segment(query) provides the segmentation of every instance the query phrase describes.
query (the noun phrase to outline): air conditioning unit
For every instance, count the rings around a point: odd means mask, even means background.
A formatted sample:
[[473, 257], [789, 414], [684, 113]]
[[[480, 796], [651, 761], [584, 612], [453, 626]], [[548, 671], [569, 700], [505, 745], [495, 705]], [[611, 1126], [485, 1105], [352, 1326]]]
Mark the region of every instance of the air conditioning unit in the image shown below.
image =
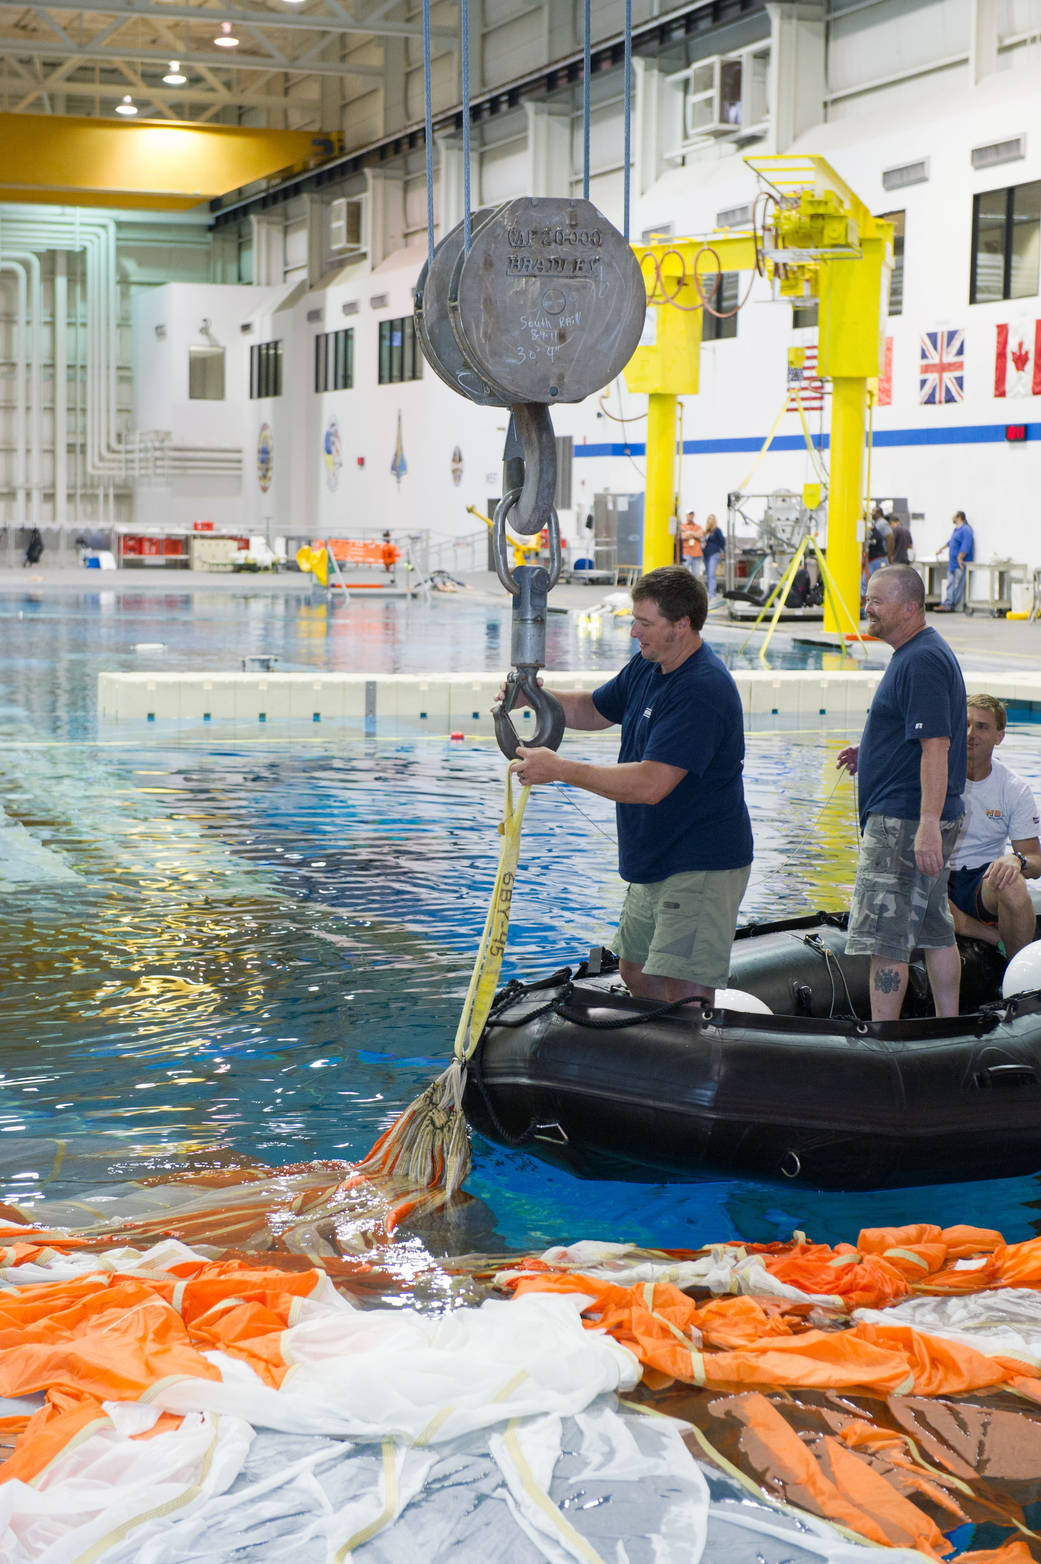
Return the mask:
[[678, 85], [682, 92], [682, 131], [684, 148], [711, 139], [722, 138], [736, 141], [756, 139], [764, 133], [769, 116], [768, 96], [770, 67], [770, 45], [764, 42], [728, 55], [710, 56], [669, 77], [669, 82]]
[[690, 66], [684, 98], [684, 136], [689, 141], [704, 137], [731, 134], [742, 125], [742, 81], [744, 60], [739, 56], [731, 57], [714, 56]]
[[364, 220], [364, 197], [334, 199], [329, 206], [329, 251], [339, 254], [346, 253], [358, 253], [365, 249]]

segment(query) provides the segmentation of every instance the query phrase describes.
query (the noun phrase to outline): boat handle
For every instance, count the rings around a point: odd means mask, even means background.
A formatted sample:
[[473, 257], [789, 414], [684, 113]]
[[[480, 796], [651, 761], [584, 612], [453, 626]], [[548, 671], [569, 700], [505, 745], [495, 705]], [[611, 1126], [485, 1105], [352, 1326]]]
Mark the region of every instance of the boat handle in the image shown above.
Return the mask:
[[1031, 1065], [1016, 1063], [1006, 1063], [987, 1066], [975, 1075], [975, 1084], [981, 1088], [1004, 1086], [1037, 1085], [1036, 1073]]
[[558, 1121], [537, 1123], [533, 1128], [533, 1138], [553, 1144], [564, 1145], [569, 1144], [569, 1137]]

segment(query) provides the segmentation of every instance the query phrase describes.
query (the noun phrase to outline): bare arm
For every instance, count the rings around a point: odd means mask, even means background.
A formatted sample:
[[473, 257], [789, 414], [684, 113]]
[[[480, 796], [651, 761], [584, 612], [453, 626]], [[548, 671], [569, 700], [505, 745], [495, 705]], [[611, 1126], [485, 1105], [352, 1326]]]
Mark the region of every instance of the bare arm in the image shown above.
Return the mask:
[[[591, 691], [549, 691], [559, 702], [563, 708], [566, 728], [585, 731], [599, 731], [614, 725], [599, 713], [593, 701]], [[505, 682], [499, 689], [492, 711], [505, 699]], [[530, 703], [518, 696], [514, 709], [523, 709]]]
[[921, 808], [919, 825], [915, 839], [915, 855], [919, 870], [924, 874], [935, 877], [942, 873], [943, 861], [940, 819], [946, 797], [948, 778], [948, 755], [950, 740], [946, 737], [935, 737], [921, 740], [920, 784], [921, 788]]
[[567, 759], [547, 748], [532, 747], [518, 746], [518, 758], [510, 768], [526, 786], [555, 781], [565, 782], [615, 802], [654, 805], [670, 794], [687, 773], [684, 769], [649, 760], [608, 765], [599, 765]]
[[591, 692], [583, 691], [575, 691], [563, 692], [555, 690], [551, 692], [560, 703], [564, 711], [566, 726], [572, 729], [587, 731], [599, 731], [614, 725], [598, 711], [594, 704]]
[[[1013, 852], [1003, 856], [990, 864], [984, 877], [996, 890], [1004, 889], [1021, 878], [1041, 878], [1041, 846], [1036, 838], [1014, 840], [1011, 845]], [[1023, 868], [1014, 853], [1022, 853], [1027, 862]]]
[[1041, 878], [1041, 841], [1036, 837], [1031, 839], [1023, 839], [1013, 840], [1011, 844], [1015, 851], [1023, 854], [1027, 861], [1023, 874], [1025, 878]]

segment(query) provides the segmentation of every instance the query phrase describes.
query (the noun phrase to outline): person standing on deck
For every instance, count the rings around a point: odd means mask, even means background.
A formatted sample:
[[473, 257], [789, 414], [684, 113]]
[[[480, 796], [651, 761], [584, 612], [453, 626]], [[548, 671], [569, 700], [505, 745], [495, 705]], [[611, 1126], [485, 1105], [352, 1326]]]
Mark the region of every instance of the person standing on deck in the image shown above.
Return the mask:
[[859, 777], [862, 839], [848, 926], [847, 954], [869, 954], [872, 1020], [898, 1019], [907, 985], [909, 959], [915, 947], [923, 948], [937, 1016], [958, 1014], [960, 959], [947, 894], [947, 867], [961, 829], [966, 775], [965, 691], [959, 664], [943, 638], [925, 623], [923, 580], [911, 566], [888, 566], [877, 572], [868, 583], [866, 610], [868, 632], [889, 644], [895, 652], [872, 700], [860, 745], [841, 750], [836, 765]]
[[938, 555], [948, 550], [948, 570], [944, 601], [936, 606], [936, 612], [953, 612], [960, 606], [965, 586], [966, 564], [974, 561], [974, 532], [963, 511], [957, 511], [953, 517], [953, 531], [948, 541], [938, 551]]
[[994, 749], [1004, 740], [1007, 718], [1005, 705], [993, 695], [983, 694], [968, 696], [966, 826], [953, 855], [948, 889], [957, 933], [1001, 945], [1010, 959], [1035, 939], [1036, 917], [1026, 880], [1041, 877], [1041, 851], [1038, 804], [1026, 781], [993, 756]]
[[562, 705], [568, 727], [589, 732], [621, 724], [621, 742], [617, 764], [600, 765], [568, 759], [547, 748], [519, 746], [511, 769], [524, 786], [560, 781], [616, 802], [620, 875], [628, 884], [617, 940], [621, 976], [635, 996], [664, 1001], [698, 999], [711, 1006], [717, 988], [725, 987], [739, 905], [748, 881], [753, 852], [752, 832], [743, 792], [743, 711], [735, 682], [719, 658], [701, 638], [709, 601], [704, 581], [680, 567], [664, 567], [645, 574], [633, 585], [633, 636], [640, 648], [619, 674], [593, 692], [553, 692]]
[[683, 564], [693, 575], [701, 575], [704, 569], [703, 560], [703, 547], [704, 529], [695, 522], [693, 510], [687, 512], [680, 526], [681, 559]]
[[716, 594], [716, 576], [719, 565], [725, 554], [726, 542], [725, 535], [714, 514], [710, 514], [706, 519], [705, 534], [702, 544], [702, 550], [705, 568], [707, 593], [710, 599]]
[[909, 529], [896, 515], [888, 517], [891, 529], [890, 540], [892, 547], [892, 551], [889, 564], [909, 564], [914, 541]]

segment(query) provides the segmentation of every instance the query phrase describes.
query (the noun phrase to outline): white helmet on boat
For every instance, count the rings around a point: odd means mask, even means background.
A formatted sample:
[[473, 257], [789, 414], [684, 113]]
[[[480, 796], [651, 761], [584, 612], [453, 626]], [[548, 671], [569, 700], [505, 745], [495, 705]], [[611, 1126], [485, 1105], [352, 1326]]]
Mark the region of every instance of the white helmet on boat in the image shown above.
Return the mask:
[[1002, 996], [1006, 998], [1035, 990], [1041, 990], [1041, 941], [1036, 941], [1026, 946], [1015, 955], [1009, 963], [1005, 971], [1002, 983]]

